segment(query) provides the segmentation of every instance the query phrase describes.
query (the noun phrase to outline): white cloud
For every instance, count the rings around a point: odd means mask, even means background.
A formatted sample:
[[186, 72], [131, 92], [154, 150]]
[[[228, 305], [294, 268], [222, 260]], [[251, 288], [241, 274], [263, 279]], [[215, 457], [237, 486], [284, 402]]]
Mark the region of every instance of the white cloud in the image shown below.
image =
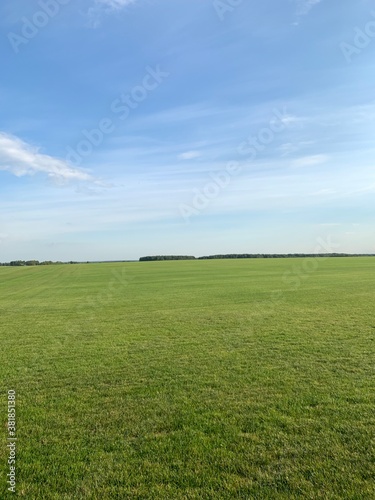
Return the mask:
[[114, 11], [118, 11], [136, 2], [138, 0], [94, 0], [94, 6], [89, 9], [88, 13], [89, 21], [89, 25], [94, 28], [99, 26], [101, 17], [103, 13], [109, 13]]
[[329, 157], [326, 155], [318, 154], [320, 155], [314, 155], [302, 157], [297, 159], [292, 162], [292, 166], [298, 168], [303, 167], [307, 167], [311, 166], [318, 165], [325, 163], [328, 161]]
[[312, 8], [321, 3], [324, 0], [293, 0], [296, 5], [296, 12], [297, 20], [293, 24], [298, 27], [301, 16], [302, 17], [308, 15]]
[[321, 189], [315, 192], [311, 193], [311, 196], [327, 196], [336, 194], [337, 192], [336, 190], [328, 188], [324, 188], [326, 189]]
[[54, 157], [40, 153], [38, 148], [27, 143], [12, 135], [0, 132], [0, 170], [7, 171], [17, 176], [34, 175], [39, 173], [44, 174], [51, 180], [59, 184], [64, 184], [70, 181], [80, 181], [97, 182], [92, 176], [83, 170], [72, 167], [64, 161]]
[[314, 144], [314, 141], [297, 141], [299, 142], [292, 143], [288, 143], [282, 144], [279, 148], [282, 154], [282, 157], [290, 155], [299, 151], [305, 148]]
[[322, 0], [297, 0], [297, 15], [307, 15], [314, 6], [320, 3], [321, 3]]
[[280, 121], [288, 127], [296, 124], [300, 124], [305, 121], [305, 119], [294, 115], [287, 114], [280, 119]]
[[120, 9], [135, 2], [135, 0], [96, 0], [95, 4], [100, 5], [110, 8], [108, 9], [116, 10]]
[[178, 158], [181, 160], [190, 160], [195, 159], [201, 156], [201, 153], [197, 151], [187, 151], [189, 152], [185, 152], [179, 155]]

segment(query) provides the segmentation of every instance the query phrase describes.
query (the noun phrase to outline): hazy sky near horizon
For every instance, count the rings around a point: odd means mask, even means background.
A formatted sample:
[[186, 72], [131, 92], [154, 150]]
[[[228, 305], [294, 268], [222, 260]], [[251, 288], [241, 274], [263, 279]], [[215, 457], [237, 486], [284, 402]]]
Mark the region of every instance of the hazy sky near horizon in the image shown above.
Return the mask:
[[47, 0], [4, 0], [0, 5], [1, 56], [0, 101], [0, 262], [16, 259], [87, 260], [135, 259], [143, 255], [172, 254], [316, 252], [319, 238], [333, 242], [332, 252], [375, 253], [374, 201], [375, 187], [375, 4], [369, 0], [263, 0]]

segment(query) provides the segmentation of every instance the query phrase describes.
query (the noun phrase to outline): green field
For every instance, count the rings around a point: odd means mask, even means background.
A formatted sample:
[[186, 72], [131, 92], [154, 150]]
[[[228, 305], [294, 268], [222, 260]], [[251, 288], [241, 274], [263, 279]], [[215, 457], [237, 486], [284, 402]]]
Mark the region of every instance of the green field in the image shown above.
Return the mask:
[[[0, 370], [3, 397], [0, 408], [4, 431], [0, 454], [1, 498], [8, 498], [6, 481], [8, 452], [6, 447], [7, 391], [13, 388], [17, 394], [17, 496], [29, 499], [270, 499], [274, 498], [375, 499], [374, 464], [375, 258], [332, 258], [315, 261], [300, 259], [267, 259], [101, 264], [0, 268], [1, 351]], [[298, 280], [282, 279], [285, 271], [300, 275]]]

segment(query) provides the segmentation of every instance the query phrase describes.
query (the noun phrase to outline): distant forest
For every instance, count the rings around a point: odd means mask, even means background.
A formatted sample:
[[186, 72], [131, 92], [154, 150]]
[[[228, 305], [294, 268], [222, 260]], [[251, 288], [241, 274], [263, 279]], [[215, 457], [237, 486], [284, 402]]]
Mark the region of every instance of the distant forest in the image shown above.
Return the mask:
[[0, 263], [0, 266], [32, 266], [47, 265], [51, 265], [72, 264], [78, 264], [78, 262], [71, 261], [67, 262], [55, 261], [43, 261], [41, 262], [37, 260], [30, 260], [26, 261], [22, 260], [15, 260], [17, 261], [12, 261], [8, 263]]
[[138, 260], [141, 261], [155, 261], [174, 260], [194, 260], [197, 258], [194, 256], [178, 256], [164, 255], [160, 255], [158, 256], [150, 256], [142, 257]]
[[[271, 258], [302, 258], [353, 257], [375, 257], [375, 254], [358, 254], [336, 253], [314, 254], [297, 253], [293, 254], [223, 254], [199, 257], [191, 256], [167, 255], [150, 256], [140, 257], [139, 262], [154, 261], [189, 260], [230, 259], [255, 259], [260, 258], [264, 259]], [[0, 266], [31, 266], [52, 265], [94, 263], [125, 262], [135, 262], [130, 260], [116, 261], [97, 261], [93, 262], [87, 261], [83, 262], [71, 261], [67, 262], [57, 261], [53, 261], [23, 260], [17, 260], [6, 263], [0, 263]]]
[[167, 255], [151, 256], [141, 257], [138, 261], [153, 261], [176, 260], [197, 260], [220, 259], [249, 259], [264, 258], [262, 259], [271, 258], [304, 258], [308, 257], [312, 258], [319, 257], [369, 257], [375, 256], [374, 254], [354, 254], [338, 253], [314, 254], [296, 253], [294, 254], [225, 254], [206, 256], [199, 257], [197, 258], [193, 256], [171, 256]]

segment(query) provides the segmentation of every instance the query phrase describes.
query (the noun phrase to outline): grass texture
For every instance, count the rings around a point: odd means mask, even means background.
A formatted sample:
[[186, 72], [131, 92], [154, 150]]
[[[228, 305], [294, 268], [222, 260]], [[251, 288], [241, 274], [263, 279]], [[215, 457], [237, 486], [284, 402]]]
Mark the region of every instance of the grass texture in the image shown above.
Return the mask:
[[15, 497], [31, 499], [316, 499], [375, 499], [374, 464], [375, 258], [332, 258], [328, 259], [268, 259], [65, 265], [0, 269], [0, 377], [3, 389], [0, 410], [4, 431], [0, 452], [1, 498], [9, 498], [6, 482], [8, 451], [6, 447], [7, 391], [13, 388], [17, 394], [17, 485]]

